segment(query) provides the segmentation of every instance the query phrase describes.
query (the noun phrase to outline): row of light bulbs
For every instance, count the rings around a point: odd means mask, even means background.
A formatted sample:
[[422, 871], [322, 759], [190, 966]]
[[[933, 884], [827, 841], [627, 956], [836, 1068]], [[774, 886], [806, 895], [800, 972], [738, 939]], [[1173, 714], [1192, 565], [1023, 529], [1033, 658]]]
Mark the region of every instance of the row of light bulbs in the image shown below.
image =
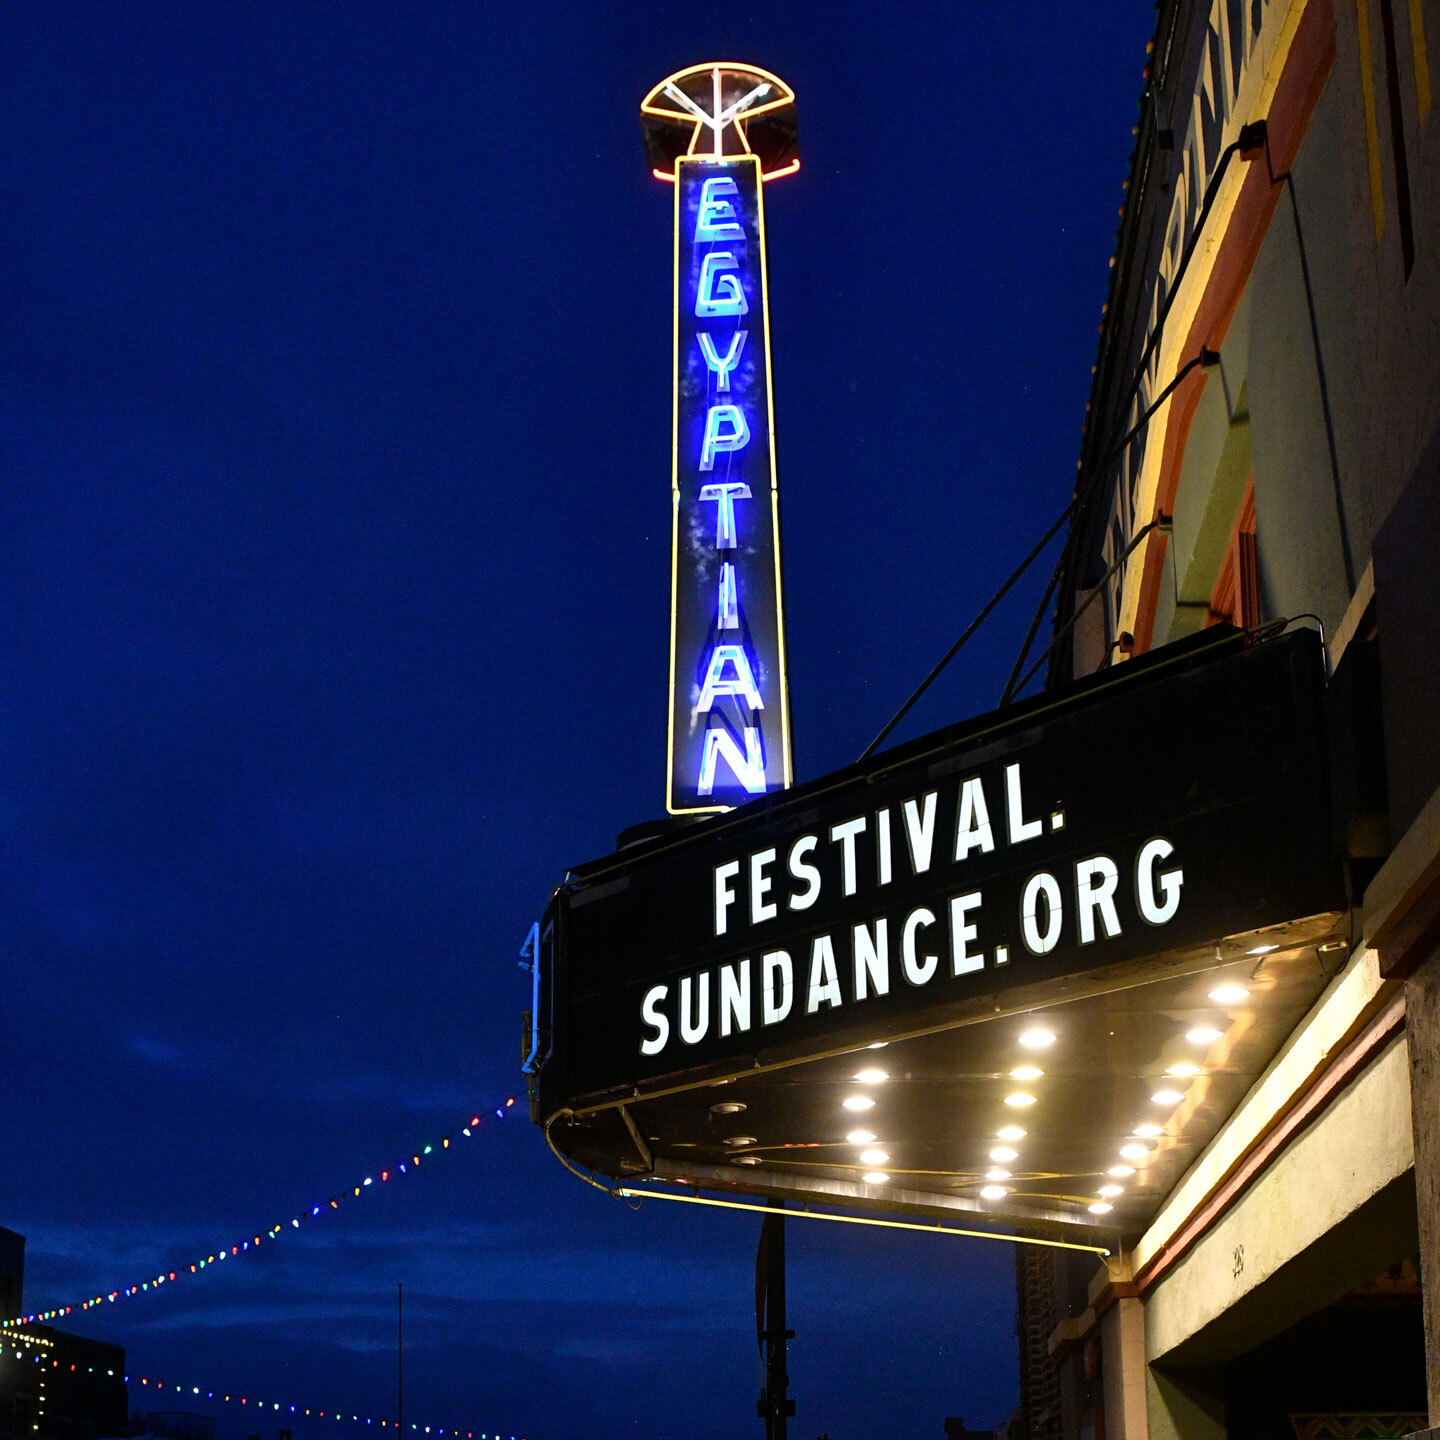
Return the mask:
[[[1134, 1176], [1136, 1164], [1146, 1161], [1153, 1152], [1150, 1142], [1164, 1134], [1164, 1126], [1151, 1122], [1141, 1122], [1132, 1129], [1132, 1137], [1118, 1148], [1121, 1163], [1109, 1167], [1107, 1174], [1113, 1179], [1099, 1188], [1099, 1200], [1088, 1207], [1092, 1213], [1103, 1214], [1110, 1210], [1109, 1200], [1124, 1193], [1123, 1185], [1113, 1182]], [[1231, 1006], [1241, 1004], [1250, 997], [1247, 986], [1232, 982], [1220, 985], [1209, 993], [1209, 1000], [1218, 1005]], [[1208, 1024], [1189, 1029], [1184, 1039], [1195, 1045], [1207, 1046], [1222, 1038], [1223, 1031]], [[1163, 1074], [1170, 1080], [1188, 1080], [1201, 1073], [1201, 1065], [1188, 1061], [1177, 1061], [1167, 1067]], [[1173, 1109], [1185, 1099], [1185, 1091], [1166, 1085], [1151, 1095], [1151, 1103]], [[1261, 946], [1248, 953], [1259, 955], [1267, 953], [1277, 946]]]
[[[1087, 1205], [1088, 1212], [1099, 1217], [1113, 1211], [1113, 1201], [1124, 1193], [1123, 1181], [1136, 1174], [1136, 1163], [1146, 1161], [1153, 1151], [1149, 1142], [1164, 1134], [1164, 1126], [1144, 1121], [1133, 1128], [1132, 1137], [1119, 1147], [1120, 1162], [1107, 1168], [1108, 1182], [1099, 1187], [1096, 1199]], [[992, 1167], [985, 1172], [986, 1183], [979, 1191], [981, 1198], [992, 1201], [1004, 1199], [1011, 1191], [1004, 1183], [1013, 1177], [1008, 1167], [1021, 1157], [1014, 1145], [1027, 1136], [1023, 1127], [1012, 1124], [1001, 1127], [995, 1134], [1000, 1143], [989, 1150]], [[1225, 983], [1210, 992], [1209, 999], [1217, 1005], [1238, 1005], [1249, 998], [1249, 988], [1237, 983]], [[1056, 1039], [1053, 1032], [1037, 1025], [1021, 1033], [1017, 1040], [1022, 1047], [1034, 1051], [1046, 1050]], [[1224, 1032], [1207, 1024], [1189, 1029], [1185, 1038], [1192, 1044], [1208, 1046], [1222, 1037]], [[1165, 1075], [1172, 1079], [1188, 1079], [1200, 1073], [1200, 1065], [1187, 1061], [1178, 1061], [1166, 1068]], [[1185, 1099], [1184, 1092], [1167, 1086], [1154, 1092], [1151, 1103], [1173, 1107]], [[1022, 1110], [1036, 1103], [1036, 1096], [1028, 1090], [1015, 1090], [1004, 1097], [1005, 1105]], [[1011, 1079], [1029, 1083], [1044, 1076], [1041, 1067], [1026, 1063], [1009, 1071]], [[1259, 947], [1251, 953], [1262, 954], [1275, 947]]]
[[[1109, 1181], [1098, 1188], [1096, 1200], [1087, 1206], [1089, 1213], [1099, 1216], [1113, 1211], [1112, 1201], [1125, 1192], [1119, 1182], [1136, 1174], [1135, 1163], [1148, 1159], [1153, 1150], [1147, 1142], [1164, 1134], [1164, 1127], [1151, 1122], [1138, 1123], [1118, 1152], [1122, 1161], [1108, 1168]], [[1019, 1124], [1008, 1124], [995, 1131], [997, 1143], [987, 1152], [991, 1164], [979, 1193], [984, 1200], [997, 1201], [1008, 1197], [1013, 1172], [1008, 1168], [1021, 1158], [1015, 1145], [1028, 1136]], [[888, 1152], [877, 1146], [877, 1134], [866, 1127], [848, 1131], [845, 1142], [857, 1148], [859, 1164], [869, 1167], [860, 1177], [866, 1184], [887, 1184], [892, 1176], [880, 1168], [890, 1161]], [[1017, 1036], [1019, 1045], [1030, 1052], [1047, 1050], [1057, 1039], [1053, 1031], [1034, 1025]], [[1249, 988], [1237, 983], [1225, 983], [1210, 992], [1209, 999], [1217, 1005], [1237, 1005], [1249, 998]], [[862, 1091], [844, 1096], [841, 1108], [856, 1115], [875, 1108], [875, 1096]], [[888, 1072], [876, 1065], [860, 1069], [852, 1078], [857, 1085], [871, 1087], [888, 1081]], [[1185, 1038], [1194, 1045], [1209, 1045], [1222, 1037], [1222, 1031], [1206, 1024], [1189, 1029]], [[1043, 1068], [1027, 1061], [1009, 1071], [1010, 1079], [1027, 1084], [1045, 1076]], [[1005, 1105], [1021, 1111], [1035, 1104], [1037, 1097], [1029, 1090], [1017, 1089], [1004, 1096]], [[1200, 1073], [1200, 1065], [1180, 1060], [1165, 1069], [1166, 1078], [1186, 1080]], [[1175, 1106], [1185, 1098], [1184, 1092], [1167, 1086], [1150, 1096], [1156, 1105]], [[734, 1146], [755, 1144], [755, 1136], [735, 1136], [725, 1142]], [[735, 1163], [759, 1165], [760, 1156], [738, 1155]], [[744, 1109], [741, 1105], [727, 1104], [712, 1107], [716, 1112], [727, 1113]], [[1248, 953], [1260, 955], [1277, 947], [1267, 945]], [[877, 1042], [866, 1048], [876, 1050], [885, 1048], [888, 1042]]]

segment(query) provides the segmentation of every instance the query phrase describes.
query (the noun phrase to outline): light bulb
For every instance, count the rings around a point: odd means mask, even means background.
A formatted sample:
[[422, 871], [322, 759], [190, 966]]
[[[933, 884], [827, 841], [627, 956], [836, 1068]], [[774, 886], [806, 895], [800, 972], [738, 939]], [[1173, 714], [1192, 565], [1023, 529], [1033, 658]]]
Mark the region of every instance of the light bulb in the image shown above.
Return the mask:
[[991, 1160], [1000, 1163], [1011, 1163], [1019, 1158], [1019, 1152], [1010, 1147], [998, 1146], [991, 1149], [988, 1153]]
[[988, 1184], [979, 1191], [982, 1198], [989, 1200], [996, 1200], [1004, 1198], [1009, 1192], [1005, 1186], [997, 1184]]
[[1035, 1049], [1045, 1048], [1052, 1044], [1056, 1038], [1053, 1033], [1045, 1029], [1036, 1027], [1024, 1032], [1018, 1037], [1019, 1043], [1026, 1048]]
[[885, 1070], [877, 1068], [866, 1068], [855, 1074], [854, 1078], [856, 1082], [864, 1084], [877, 1084], [886, 1081], [889, 1077]]
[[1238, 983], [1226, 983], [1209, 992], [1209, 998], [1217, 1004], [1226, 1005], [1237, 1005], [1249, 998], [1250, 992], [1248, 988]]
[[843, 1107], [851, 1111], [863, 1111], [872, 1108], [875, 1103], [874, 1099], [868, 1096], [860, 1095], [853, 1095], [845, 1098], [842, 1102]]
[[873, 1143], [877, 1137], [873, 1132], [863, 1129], [858, 1129], [847, 1133], [845, 1138], [848, 1143], [859, 1145], [867, 1145]]

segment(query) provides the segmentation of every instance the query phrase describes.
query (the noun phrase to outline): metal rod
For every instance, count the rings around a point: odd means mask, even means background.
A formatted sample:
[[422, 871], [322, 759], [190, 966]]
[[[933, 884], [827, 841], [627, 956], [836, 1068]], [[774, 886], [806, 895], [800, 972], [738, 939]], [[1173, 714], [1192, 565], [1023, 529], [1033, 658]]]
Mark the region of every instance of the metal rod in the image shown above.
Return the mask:
[[[867, 1217], [821, 1213], [808, 1210], [786, 1210], [789, 1217], [919, 1231], [928, 1234], [940, 1234], [1072, 1250], [1106, 1256], [1113, 1253], [1110, 1249], [1100, 1246], [946, 1226], [939, 1224], [924, 1224]], [[769, 1213], [767, 1207], [704, 1197], [622, 1187], [616, 1192], [623, 1198], [669, 1201], [745, 1211], [764, 1215]]]
[[[1210, 367], [1220, 363], [1220, 355], [1202, 344], [1200, 352], [1185, 363], [1133, 426], [1109, 449], [1092, 471], [1089, 479], [1072, 502], [1071, 510], [1079, 511], [1087, 503], [1092, 492], [1111, 464], [1145, 426], [1185, 378], [1198, 366]], [[1071, 553], [1073, 532], [1068, 537], [1050, 582], [1042, 598], [1000, 701], [1001, 706], [1008, 704], [1023, 686], [1015, 682], [1027, 658], [1057, 582]]]
[[885, 740], [1024, 573], [1073, 513], [1076, 502], [1072, 502], [1057, 518], [1016, 569], [992, 597], [912, 694], [860, 755], [860, 763], [868, 758]]
[[403, 1430], [403, 1284], [397, 1282], [397, 1430]]
[[1169, 529], [1172, 519], [1168, 516], [1161, 516], [1141, 528], [1124, 551], [1109, 568], [1093, 588], [1085, 600], [1072, 614], [1068, 621], [1055, 634], [1050, 644], [1016, 687], [1016, 695], [1021, 691], [1098, 596], [1107, 582], [1125, 562], [1142, 541], [1155, 529]]

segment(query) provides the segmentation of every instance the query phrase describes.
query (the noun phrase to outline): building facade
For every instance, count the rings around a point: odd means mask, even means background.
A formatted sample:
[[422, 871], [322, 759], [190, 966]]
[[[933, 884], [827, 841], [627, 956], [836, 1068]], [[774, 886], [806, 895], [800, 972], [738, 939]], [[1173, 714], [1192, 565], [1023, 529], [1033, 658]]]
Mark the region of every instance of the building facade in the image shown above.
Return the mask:
[[[100, 1440], [125, 1433], [128, 1426], [125, 1352], [122, 1347], [77, 1336], [48, 1325], [33, 1324], [0, 1331], [0, 1440]], [[6, 1299], [6, 1316], [23, 1312], [24, 1235], [0, 1228], [0, 1296]]]
[[1268, 627], [1311, 625], [1324, 638], [1331, 817], [1351, 904], [1345, 945], [1314, 957], [1327, 971], [1325, 988], [1137, 1236], [1103, 1266], [1071, 1255], [1027, 1254], [1020, 1265], [1021, 1311], [1022, 1368], [1053, 1374], [1059, 1405], [1026, 1395], [1014, 1427], [1034, 1437], [1385, 1436], [1440, 1426], [1440, 574], [1440, 126], [1431, 94], [1440, 5], [1424, 0], [1183, 0], [1157, 7], [1079, 465], [1075, 517], [1060, 570], [1048, 683], [1054, 689], [1158, 654], [1222, 623], [1262, 636]]

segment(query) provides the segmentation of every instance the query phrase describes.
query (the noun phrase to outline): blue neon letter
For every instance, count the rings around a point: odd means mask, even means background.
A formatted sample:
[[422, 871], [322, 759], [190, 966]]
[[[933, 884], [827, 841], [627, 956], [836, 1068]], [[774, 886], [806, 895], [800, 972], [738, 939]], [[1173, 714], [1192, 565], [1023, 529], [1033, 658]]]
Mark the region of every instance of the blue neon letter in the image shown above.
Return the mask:
[[[709, 712], [718, 696], [729, 695], [742, 696], [751, 710], [763, 710], [763, 703], [754, 679], [749, 660], [743, 647], [737, 644], [723, 644], [715, 647], [712, 653], [696, 710], [701, 714]], [[724, 673], [727, 664], [735, 668], [735, 678], [727, 678]]]
[[728, 482], [721, 484], [712, 484], [701, 487], [698, 499], [702, 502], [717, 501], [717, 523], [716, 548], [722, 550], [736, 548], [737, 540], [733, 501], [740, 498], [751, 498], [750, 488], [742, 482]]
[[711, 406], [707, 413], [699, 469], [703, 473], [713, 469], [715, 454], [741, 451], [750, 441], [749, 425], [739, 407], [732, 404]]
[[745, 232], [739, 221], [734, 205], [728, 197], [738, 197], [738, 186], [733, 178], [722, 176], [703, 181], [694, 236], [695, 243], [703, 243], [745, 239]]
[[695, 310], [696, 317], [737, 316], [748, 313], [748, 305], [738, 276], [734, 272], [740, 268], [733, 254], [727, 251], [715, 251], [705, 256], [702, 265]]
[[723, 757], [742, 787], [750, 794], [763, 794], [765, 789], [764, 763], [758, 727], [746, 726], [745, 733], [746, 753], [742, 756], [737, 745], [727, 729], [710, 727], [705, 733], [697, 792], [700, 796], [711, 796], [713, 792], [717, 757]]
[[738, 628], [738, 614], [737, 593], [734, 564], [726, 562], [721, 565], [719, 592], [717, 628], [722, 630]]
[[710, 371], [717, 375], [717, 389], [723, 393], [731, 389], [730, 374], [740, 360], [746, 341], [748, 332], [742, 329], [736, 331], [730, 342], [729, 348], [723, 357], [718, 354], [712, 338], [708, 332], [700, 332], [697, 336], [700, 348]]

